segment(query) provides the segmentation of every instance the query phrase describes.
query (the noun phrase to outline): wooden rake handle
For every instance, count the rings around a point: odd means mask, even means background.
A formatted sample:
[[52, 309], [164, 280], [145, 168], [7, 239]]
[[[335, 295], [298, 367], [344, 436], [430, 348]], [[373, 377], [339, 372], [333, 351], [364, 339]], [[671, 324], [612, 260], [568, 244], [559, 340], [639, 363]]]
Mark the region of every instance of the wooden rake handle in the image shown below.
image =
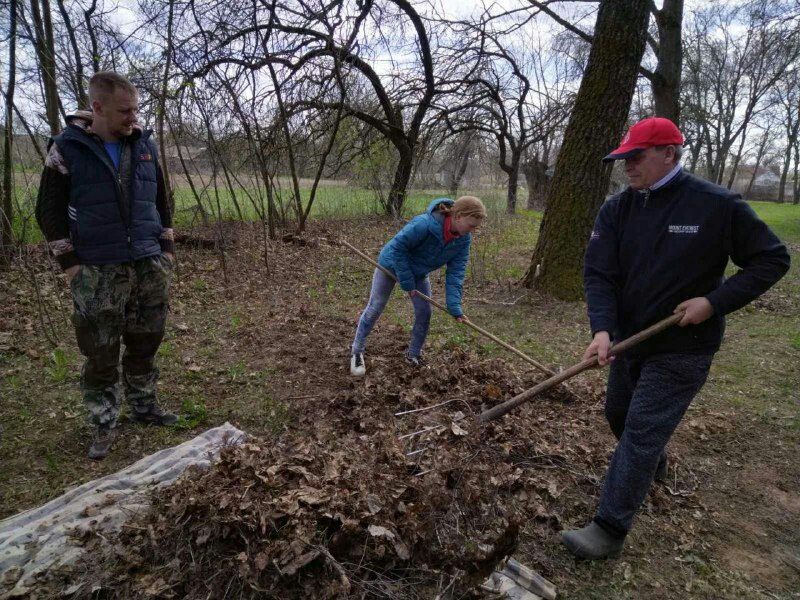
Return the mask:
[[[556, 373], [546, 366], [527, 355], [518, 349], [505, 342], [494, 335], [466, 319], [462, 323], [503, 347], [537, 368], [544, 373], [552, 377], [557, 377]], [[393, 273], [353, 246], [345, 240], [340, 240], [341, 243], [385, 274], [396, 282], [398, 281], [396, 277]], [[432, 298], [418, 291], [414, 293], [432, 305], [450, 314], [446, 307]]]
[[[481, 424], [494, 420], [506, 414], [518, 406], [530, 400], [535, 396], [556, 386], [581, 372], [597, 365], [597, 358], [596, 356], [578, 363], [507, 401], [483, 412], [478, 419]], [[683, 311], [668, 317], [632, 336], [612, 346], [609, 351], [609, 356], [616, 356], [643, 341], [678, 323], [683, 316]]]

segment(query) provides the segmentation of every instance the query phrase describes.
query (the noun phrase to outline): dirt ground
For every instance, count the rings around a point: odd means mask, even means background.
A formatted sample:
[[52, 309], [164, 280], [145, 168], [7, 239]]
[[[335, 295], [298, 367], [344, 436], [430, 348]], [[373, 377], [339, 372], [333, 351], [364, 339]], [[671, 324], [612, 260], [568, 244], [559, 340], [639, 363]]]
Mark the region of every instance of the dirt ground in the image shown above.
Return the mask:
[[[670, 480], [654, 486], [619, 561], [576, 562], [558, 542], [558, 531], [590, 521], [614, 441], [603, 418], [604, 372], [592, 371], [482, 429], [474, 425], [474, 416], [543, 379], [530, 365], [440, 314], [434, 317], [427, 349], [428, 366], [418, 370], [402, 361], [412, 318], [409, 303], [397, 293], [369, 340], [366, 378], [353, 380], [348, 371], [349, 344], [368, 289], [372, 268], [335, 242], [343, 237], [373, 256], [398, 225], [375, 218], [312, 225], [305, 238], [270, 244], [265, 261], [262, 231], [248, 224], [228, 227], [224, 257], [215, 249], [182, 244], [167, 334], [160, 353], [162, 402], [185, 416], [178, 429], [145, 428], [125, 422], [113, 455], [98, 464], [85, 457], [89, 432], [77, 390], [79, 357], [68, 321], [69, 294], [61, 275], [53, 275], [40, 248], [32, 248], [23, 264], [0, 282], [0, 390], [2, 518], [42, 503], [74, 485], [113, 472], [148, 453], [192, 437], [204, 429], [229, 421], [255, 437], [245, 449], [230, 453], [213, 473], [195, 473], [153, 500], [157, 509], [140, 525], [156, 529], [161, 548], [134, 532], [114, 542], [114, 568], [95, 575], [112, 597], [236, 597], [263, 594], [267, 597], [330, 597], [431, 598], [447, 589], [448, 597], [473, 597], [461, 580], [481, 574], [482, 544], [516, 546], [514, 556], [554, 583], [561, 598], [800, 598], [799, 350], [784, 335], [798, 320], [797, 265], [790, 281], [730, 319], [726, 342], [706, 385], [670, 444]], [[496, 242], [489, 233], [477, 240], [471, 271], [485, 276], [466, 282], [466, 305], [469, 318], [557, 370], [578, 361], [587, 339], [583, 304], [557, 302], [520, 290], [505, 274], [525, 268], [530, 248]], [[276, 576], [272, 563], [293, 568], [291, 582]], [[443, 296], [443, 280], [433, 276], [434, 296]], [[395, 415], [449, 401], [437, 409]], [[229, 503], [249, 490], [250, 502]], [[214, 238], [212, 231], [195, 231], [195, 237]]]

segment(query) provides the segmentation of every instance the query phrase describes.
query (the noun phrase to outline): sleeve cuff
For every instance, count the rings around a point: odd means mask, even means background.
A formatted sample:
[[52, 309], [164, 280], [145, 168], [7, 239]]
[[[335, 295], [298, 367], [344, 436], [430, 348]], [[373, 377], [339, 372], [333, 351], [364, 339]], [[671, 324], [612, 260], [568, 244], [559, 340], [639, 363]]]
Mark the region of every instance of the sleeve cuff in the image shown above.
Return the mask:
[[74, 251], [68, 251], [68, 252], [61, 254], [55, 256], [62, 270], [65, 270], [72, 267], [80, 264], [77, 256]]
[[714, 310], [714, 314], [724, 316], [726, 312], [720, 302], [719, 294], [715, 293], [720, 289], [719, 288], [705, 297], [709, 302]]
[[175, 243], [173, 239], [169, 239], [161, 238], [159, 241], [162, 253], [167, 253], [176, 254], [176, 248]]
[[598, 332], [603, 331], [608, 332], [609, 336], [613, 336], [614, 327], [609, 323], [598, 322], [600, 323], [591, 323], [591, 334], [593, 338]]

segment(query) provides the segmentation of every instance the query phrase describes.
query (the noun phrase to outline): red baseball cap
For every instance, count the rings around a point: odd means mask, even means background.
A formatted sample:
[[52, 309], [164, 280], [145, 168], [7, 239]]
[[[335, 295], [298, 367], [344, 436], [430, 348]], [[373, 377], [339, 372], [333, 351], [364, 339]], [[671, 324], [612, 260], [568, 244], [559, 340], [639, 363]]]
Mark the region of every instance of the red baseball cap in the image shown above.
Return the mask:
[[653, 117], [642, 120], [631, 127], [624, 137], [619, 147], [602, 159], [606, 162], [630, 158], [650, 147], [664, 145], [683, 145], [684, 139], [676, 125], [669, 119], [658, 117]]

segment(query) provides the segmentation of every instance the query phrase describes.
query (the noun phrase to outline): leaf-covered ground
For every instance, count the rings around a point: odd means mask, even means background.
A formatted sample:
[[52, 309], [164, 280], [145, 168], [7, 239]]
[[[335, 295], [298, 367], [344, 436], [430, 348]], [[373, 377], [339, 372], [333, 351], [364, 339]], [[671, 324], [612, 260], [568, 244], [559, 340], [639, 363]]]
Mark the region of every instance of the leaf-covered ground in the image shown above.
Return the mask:
[[[368, 290], [371, 267], [335, 242], [344, 237], [373, 256], [398, 225], [375, 218], [315, 224], [304, 239], [270, 244], [265, 260], [262, 230], [244, 224], [227, 227], [224, 259], [216, 249], [182, 244], [166, 340], [160, 351], [162, 403], [186, 416], [177, 430], [146, 428], [125, 422], [114, 454], [99, 464], [86, 459], [87, 428], [77, 390], [78, 354], [68, 322], [69, 292], [36, 247], [0, 286], [4, 311], [0, 318], [2, 454], [0, 518], [42, 503], [71, 486], [117, 470], [149, 452], [185, 440], [205, 428], [229, 421], [254, 436], [244, 448], [227, 450], [214, 470], [192, 473], [153, 498], [154, 509], [107, 544], [88, 531], [75, 542], [85, 544], [97, 568], [87, 574], [68, 576], [64, 586], [85, 580], [105, 587], [111, 597], [221, 598], [225, 596], [431, 598], [440, 592], [463, 597], [496, 558], [484, 545], [502, 552], [516, 545], [515, 557], [554, 582], [564, 598], [791, 598], [800, 588], [800, 514], [798, 322], [798, 269], [759, 302], [730, 319], [725, 348], [718, 356], [709, 381], [671, 443], [671, 481], [654, 486], [619, 562], [576, 563], [558, 542], [558, 531], [590, 520], [613, 441], [602, 415], [603, 372], [593, 371], [482, 429], [473, 424], [476, 414], [542, 380], [534, 368], [443, 315], [434, 316], [425, 369], [415, 369], [401, 360], [412, 321], [409, 303], [398, 293], [369, 340], [367, 377], [356, 381], [348, 373], [348, 347]], [[477, 323], [556, 369], [578, 361], [587, 340], [583, 305], [557, 302], [526, 293], [513, 284], [529, 260], [529, 222], [523, 217], [499, 230], [487, 229], [476, 242], [466, 291], [468, 314]], [[434, 295], [442, 296], [443, 281], [433, 277]], [[196, 231], [193, 236], [214, 239], [213, 231]], [[408, 412], [449, 401], [433, 410]]]

